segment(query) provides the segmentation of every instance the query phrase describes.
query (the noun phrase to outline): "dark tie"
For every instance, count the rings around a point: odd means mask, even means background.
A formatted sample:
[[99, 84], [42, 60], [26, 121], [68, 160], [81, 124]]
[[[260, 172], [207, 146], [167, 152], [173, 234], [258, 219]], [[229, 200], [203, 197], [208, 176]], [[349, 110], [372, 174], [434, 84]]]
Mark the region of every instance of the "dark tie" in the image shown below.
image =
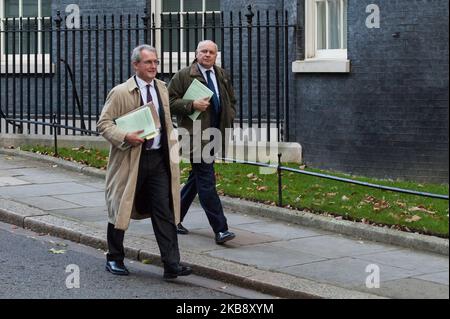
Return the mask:
[[213, 115], [214, 122], [213, 127], [217, 127], [219, 123], [220, 109], [220, 104], [216, 90], [213, 82], [211, 76], [211, 70], [207, 70], [206, 72], [208, 88], [214, 93], [211, 99], [214, 109], [214, 117]]
[[[145, 141], [145, 148], [146, 150], [150, 150], [153, 145], [154, 141], [154, 139], [150, 139]], [[147, 84], [146, 89], [147, 87], [147, 103], [151, 102], [153, 101], [152, 96], [150, 90], [150, 84]]]

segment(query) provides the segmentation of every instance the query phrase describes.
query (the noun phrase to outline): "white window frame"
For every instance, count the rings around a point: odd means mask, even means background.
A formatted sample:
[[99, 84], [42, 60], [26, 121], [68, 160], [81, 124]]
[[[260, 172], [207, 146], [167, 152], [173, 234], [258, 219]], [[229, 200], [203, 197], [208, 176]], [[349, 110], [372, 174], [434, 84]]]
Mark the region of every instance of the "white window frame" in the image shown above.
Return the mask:
[[[317, 49], [317, 2], [325, 2], [327, 7], [326, 11], [328, 15], [328, 1], [324, 0], [305, 0], [305, 59], [302, 61], [294, 61], [292, 66], [295, 73], [350, 73], [350, 62], [347, 55], [347, 49]], [[343, 29], [344, 19], [343, 10], [341, 10], [341, 29]], [[344, 43], [344, 33], [341, 31], [341, 43]], [[336, 0], [341, 2], [341, 6], [345, 5], [343, 0]], [[328, 16], [325, 18], [328, 24]], [[327, 42], [330, 38], [327, 34]], [[328, 26], [325, 31], [328, 33]]]
[[[14, 54], [8, 54], [8, 73], [13, 73], [20, 74], [20, 60], [22, 60], [22, 74], [27, 73], [43, 73], [43, 71], [47, 74], [55, 72], [55, 66], [50, 64], [50, 54], [48, 53], [43, 54], [42, 39], [42, 33], [38, 31], [38, 53], [36, 54], [15, 54], [15, 71], [13, 63], [14, 59]], [[0, 41], [0, 73], [2, 74], [6, 73], [5, 37], [3, 36]], [[0, 30], [4, 30], [6, 21], [5, 14], [5, 0], [0, 0]], [[42, 29], [42, 25], [44, 18], [42, 16], [42, 0], [36, 0], [38, 3], [38, 30]], [[19, 14], [18, 19], [23, 16], [23, 0], [17, 0], [19, 3]], [[36, 56], [37, 54], [37, 64], [35, 64]], [[44, 58], [44, 66], [42, 63], [42, 58]], [[28, 66], [28, 58], [29, 57], [30, 63]], [[29, 20], [34, 20], [34, 17]], [[25, 21], [25, 18], [21, 21]]]
[[[186, 51], [183, 50], [184, 44], [184, 32], [181, 32], [181, 36], [180, 43], [182, 49], [181, 51], [181, 57], [178, 57], [178, 51], [172, 51], [172, 71], [174, 72], [178, 71], [178, 64], [179, 58], [182, 69], [184, 67], [195, 59], [195, 52], [189, 52], [189, 61], [186, 61]], [[157, 32], [155, 41], [158, 52], [159, 58], [161, 56], [164, 64], [164, 72], [169, 72], [170, 68], [170, 53], [166, 47], [165, 50], [162, 57], [161, 51], [160, 45], [161, 41], [161, 32]], [[161, 26], [161, 13], [170, 13], [168, 12], [162, 12], [162, 0], [151, 0], [152, 10], [152, 14], [155, 14], [155, 23], [157, 26]], [[188, 14], [184, 10], [183, 4], [183, 0], [180, 5], [181, 20], [180, 22], [183, 26], [183, 14]], [[220, 11], [201, 11], [201, 18], [203, 23], [204, 13], [220, 13]], [[216, 63], [219, 67], [221, 64], [221, 53], [219, 50], [217, 58]], [[206, 7], [207, 0], [203, 0], [202, 9]], [[161, 64], [159, 67], [159, 72], [161, 69]], [[179, 12], [171, 12], [177, 14]]]

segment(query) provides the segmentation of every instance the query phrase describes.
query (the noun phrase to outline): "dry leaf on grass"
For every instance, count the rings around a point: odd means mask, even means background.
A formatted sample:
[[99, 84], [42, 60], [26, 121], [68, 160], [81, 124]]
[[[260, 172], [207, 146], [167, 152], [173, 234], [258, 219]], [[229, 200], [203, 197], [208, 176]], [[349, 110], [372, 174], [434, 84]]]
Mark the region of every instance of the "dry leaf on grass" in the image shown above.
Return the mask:
[[373, 208], [374, 211], [379, 211], [390, 207], [389, 203], [386, 201], [378, 201], [374, 203]]
[[422, 219], [420, 216], [416, 215], [412, 216], [411, 218], [407, 219], [404, 220], [409, 223], [414, 222], [416, 222]]
[[411, 212], [415, 212], [417, 211], [433, 215], [437, 213], [436, 212], [428, 210], [423, 206], [422, 205], [418, 205], [420, 206], [413, 207], [408, 210]]

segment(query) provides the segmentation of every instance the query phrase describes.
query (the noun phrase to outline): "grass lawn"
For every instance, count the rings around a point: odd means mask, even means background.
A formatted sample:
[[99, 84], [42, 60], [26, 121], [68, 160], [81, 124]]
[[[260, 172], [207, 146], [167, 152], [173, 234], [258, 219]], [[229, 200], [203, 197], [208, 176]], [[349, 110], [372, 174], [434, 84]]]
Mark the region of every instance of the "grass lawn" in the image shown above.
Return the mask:
[[[387, 225], [392, 228], [449, 238], [449, 206], [447, 200], [436, 199], [381, 190], [289, 172], [283, 172], [283, 203], [287, 208], [307, 210], [313, 213], [332, 215], [339, 218], [379, 225]], [[274, 205], [278, 201], [277, 174], [265, 175], [259, 174], [259, 168], [249, 165], [229, 163], [216, 163], [217, 189], [220, 194]], [[449, 190], [448, 185], [424, 184], [411, 182], [378, 180], [370, 178], [350, 176], [344, 174], [306, 168], [306, 170], [355, 179], [366, 182], [438, 194], [448, 194]], [[74, 149], [59, 149], [60, 157], [102, 169], [106, 168], [108, 152], [81, 148]], [[20, 149], [49, 155], [53, 155], [53, 149], [48, 147], [32, 146]], [[190, 164], [181, 163], [181, 175], [182, 183], [186, 180], [190, 169]], [[298, 165], [290, 164], [283, 165], [298, 168]]]

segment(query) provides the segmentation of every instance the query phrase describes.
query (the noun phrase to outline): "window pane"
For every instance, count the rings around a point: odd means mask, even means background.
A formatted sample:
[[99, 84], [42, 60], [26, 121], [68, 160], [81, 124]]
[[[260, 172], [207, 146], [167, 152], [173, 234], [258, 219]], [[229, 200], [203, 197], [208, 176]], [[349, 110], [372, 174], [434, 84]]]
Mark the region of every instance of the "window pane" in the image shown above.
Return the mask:
[[[44, 53], [50, 53], [50, 43], [51, 41], [49, 32], [42, 32], [41, 35], [41, 39], [40, 48], [44, 47]], [[51, 22], [49, 18], [45, 19], [44, 18], [43, 26], [44, 30], [50, 30], [51, 26]]]
[[15, 0], [5, 0], [5, 17], [19, 17], [19, 1]]
[[[18, 54], [20, 51], [20, 41], [19, 32], [6, 32], [4, 36], [8, 39], [7, 40], [5, 44], [5, 52], [9, 54]], [[17, 19], [9, 19], [7, 23], [7, 27], [9, 31], [14, 30], [19, 30], [19, 20]]]
[[341, 36], [342, 32], [341, 27], [341, 15], [340, 0], [328, 0], [328, 19], [329, 17], [328, 26], [328, 37], [329, 35], [328, 44], [328, 49], [341, 49]]
[[23, 17], [38, 17], [38, 0], [23, 0]]
[[184, 25], [187, 29], [184, 30], [184, 42], [183, 47], [184, 51], [188, 50], [193, 53], [196, 49], [197, 44], [196, 41], [196, 32], [197, 34], [197, 39], [200, 40], [202, 39], [202, 28], [195, 29], [195, 25], [202, 25], [202, 14], [198, 14], [196, 19], [196, 15], [191, 13], [192, 14], [184, 14], [183, 17]]
[[[169, 51], [170, 47], [170, 43], [172, 43], [172, 48], [171, 46], [172, 51], [178, 51], [179, 44], [178, 29], [178, 27], [177, 29], [179, 18], [178, 20], [178, 15], [174, 14], [170, 15], [168, 14], [164, 14], [162, 20], [162, 29], [161, 31], [163, 35], [164, 43], [164, 51]], [[169, 25], [171, 25], [171, 28], [169, 28]]]
[[318, 50], [327, 49], [326, 40], [326, 6], [325, 2], [321, 1], [316, 3], [317, 7], [317, 48]]
[[41, 0], [42, 16], [45, 17], [51, 17], [51, 0]]
[[205, 10], [208, 11], [220, 11], [220, 0], [207, 0], [206, 2], [206, 6]]
[[205, 24], [206, 26], [206, 30], [205, 39], [211, 40], [215, 41], [216, 45], [217, 43], [220, 51], [221, 33], [220, 27], [221, 17], [219, 13], [215, 13], [213, 14], [206, 14]]
[[203, 1], [201, 0], [184, 0], [184, 10], [185, 12], [194, 11], [203, 11]]
[[23, 22], [23, 29], [25, 32], [23, 33], [22, 44], [22, 48], [21, 52], [24, 54], [30, 53], [31, 54], [37, 53], [35, 48], [36, 44], [36, 34], [35, 30], [37, 29], [38, 25], [38, 23], [36, 19], [30, 19], [29, 24], [28, 21], [24, 19]]
[[179, 12], [180, 10], [180, 0], [163, 0], [162, 3], [162, 11], [165, 12]]

